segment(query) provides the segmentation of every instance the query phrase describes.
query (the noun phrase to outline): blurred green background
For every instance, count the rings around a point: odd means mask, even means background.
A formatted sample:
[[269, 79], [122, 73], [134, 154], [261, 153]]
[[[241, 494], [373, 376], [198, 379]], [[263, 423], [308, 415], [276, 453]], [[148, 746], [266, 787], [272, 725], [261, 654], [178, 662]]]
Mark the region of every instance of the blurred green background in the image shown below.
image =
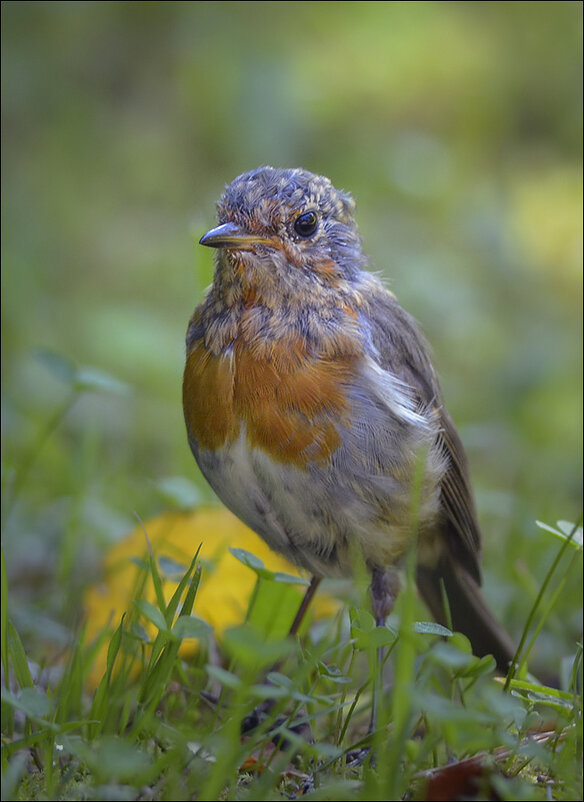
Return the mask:
[[[581, 504], [582, 399], [581, 394], [582, 219], [581, 2], [364, 2], [2, 2], [3, 176], [3, 479], [8, 499], [32, 452], [36, 456], [5, 522], [5, 549], [22, 628], [55, 636], [78, 615], [80, 591], [98, 575], [100, 553], [135, 524], [134, 511], [145, 519], [172, 504], [167, 477], [184, 476], [199, 483], [199, 500], [211, 500], [186, 444], [180, 400], [184, 332], [190, 315], [212, 275], [212, 253], [195, 243], [214, 220], [214, 206], [226, 183], [243, 171], [263, 164], [303, 167], [326, 175], [356, 197], [358, 219], [372, 267], [385, 275], [401, 302], [420, 322], [432, 343], [447, 402], [469, 452], [484, 533], [487, 589], [498, 611], [516, 632], [557, 547], [533, 522], [578, 518]], [[83, 393], [40, 449], [38, 439], [69, 391], [37, 349], [41, 348], [124, 381], [127, 392]], [[573, 606], [559, 609], [542, 640], [551, 649], [570, 649], [580, 625]]]

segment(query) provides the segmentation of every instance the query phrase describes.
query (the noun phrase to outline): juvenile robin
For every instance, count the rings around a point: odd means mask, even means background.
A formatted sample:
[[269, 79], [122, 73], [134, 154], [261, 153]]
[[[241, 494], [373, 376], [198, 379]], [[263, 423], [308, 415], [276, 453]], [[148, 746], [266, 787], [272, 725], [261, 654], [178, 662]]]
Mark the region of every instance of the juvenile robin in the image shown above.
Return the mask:
[[294, 626], [294, 631], [322, 576], [350, 576], [358, 554], [371, 572], [372, 607], [377, 624], [382, 624], [392, 608], [397, 590], [395, 569], [417, 535], [417, 579], [420, 592], [438, 622], [447, 624], [443, 588], [446, 593], [453, 627], [467, 635], [477, 656], [493, 654], [500, 670], [506, 672], [514, 652], [510, 640], [489, 609], [479, 588], [481, 541], [465, 453], [444, 403], [428, 346], [415, 321], [377, 277], [368, 271], [350, 195], [335, 189], [328, 179], [305, 170], [262, 167], [239, 176], [227, 187], [218, 205], [218, 225], [201, 237], [200, 244], [218, 249], [214, 281], [189, 322], [183, 400], [190, 446], [201, 471], [225, 505], [276, 550], [314, 576]]

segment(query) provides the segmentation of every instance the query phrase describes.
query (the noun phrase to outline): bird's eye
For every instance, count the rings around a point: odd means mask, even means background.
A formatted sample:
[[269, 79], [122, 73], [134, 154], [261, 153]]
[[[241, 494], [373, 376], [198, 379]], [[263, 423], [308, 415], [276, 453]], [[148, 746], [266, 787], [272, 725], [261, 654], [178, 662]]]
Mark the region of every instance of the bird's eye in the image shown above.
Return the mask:
[[318, 217], [315, 211], [308, 211], [298, 216], [294, 223], [294, 229], [298, 235], [304, 238], [311, 237], [316, 231], [318, 224]]

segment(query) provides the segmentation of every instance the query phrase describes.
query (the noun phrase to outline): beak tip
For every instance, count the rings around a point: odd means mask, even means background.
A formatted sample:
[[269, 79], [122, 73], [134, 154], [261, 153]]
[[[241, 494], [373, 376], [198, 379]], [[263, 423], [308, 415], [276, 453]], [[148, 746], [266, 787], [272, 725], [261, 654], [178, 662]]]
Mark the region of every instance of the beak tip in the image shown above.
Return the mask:
[[258, 243], [266, 242], [266, 240], [260, 236], [251, 234], [232, 222], [227, 222], [219, 225], [209, 230], [199, 240], [200, 245], [216, 248], [229, 248], [237, 250], [248, 250]]
[[232, 223], [228, 222], [219, 225], [209, 230], [200, 238], [199, 243], [201, 245], [214, 248], [220, 248], [225, 247], [234, 236], [241, 236], [240, 230]]

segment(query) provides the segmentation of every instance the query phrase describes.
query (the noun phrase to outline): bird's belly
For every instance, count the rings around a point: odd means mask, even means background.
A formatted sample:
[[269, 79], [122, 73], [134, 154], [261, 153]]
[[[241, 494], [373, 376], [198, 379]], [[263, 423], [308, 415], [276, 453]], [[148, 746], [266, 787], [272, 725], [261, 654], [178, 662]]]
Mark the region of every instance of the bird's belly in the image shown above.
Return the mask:
[[202, 472], [219, 497], [233, 513], [264, 539], [270, 547], [313, 574], [328, 576], [348, 576], [362, 559], [368, 567], [396, 564], [407, 549], [412, 531], [412, 522], [417, 517], [423, 522], [434, 518], [439, 508], [439, 487], [434, 479], [427, 481], [422, 502], [415, 513], [411, 476], [395, 477], [354, 465], [342, 448], [325, 464], [312, 463], [302, 467], [277, 462], [263, 450], [250, 446], [244, 427], [237, 439], [216, 450], [195, 449], [195, 455]]

